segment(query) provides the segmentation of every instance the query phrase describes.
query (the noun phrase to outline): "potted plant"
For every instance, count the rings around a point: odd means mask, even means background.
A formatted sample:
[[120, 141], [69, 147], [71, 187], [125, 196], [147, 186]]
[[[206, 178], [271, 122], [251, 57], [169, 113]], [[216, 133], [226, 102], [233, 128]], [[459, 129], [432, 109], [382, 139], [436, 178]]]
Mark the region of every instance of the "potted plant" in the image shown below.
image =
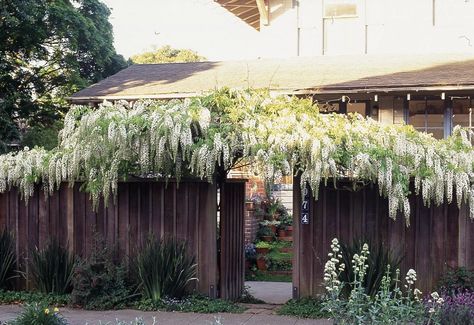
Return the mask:
[[268, 204], [267, 207], [267, 211], [268, 215], [270, 218], [270, 220], [277, 220], [279, 215], [279, 213], [278, 213], [281, 208], [282, 204], [281, 203], [278, 199], [271, 199]]
[[281, 220], [280, 226], [279, 229], [279, 237], [291, 237], [292, 235], [292, 229], [293, 231], [292, 224], [293, 220], [292, 215], [285, 213], [287, 214], [283, 214], [280, 220]]
[[270, 228], [271, 232], [272, 230], [272, 235], [275, 235], [277, 232], [277, 230], [280, 225], [280, 221], [276, 220], [268, 221], [270, 220], [265, 220], [259, 223], [261, 224], [259, 225]]
[[258, 255], [257, 260], [257, 268], [262, 271], [266, 271], [267, 269], [267, 264], [266, 257], [263, 255]]
[[268, 242], [262, 241], [260, 241], [256, 243], [255, 248], [257, 254], [267, 254], [270, 250], [271, 246]]
[[287, 237], [286, 226], [282, 225], [284, 226], [279, 227], [278, 232], [278, 237]]
[[275, 235], [269, 227], [267, 226], [260, 225], [260, 228], [257, 234], [257, 235], [261, 240], [269, 242], [273, 241]]

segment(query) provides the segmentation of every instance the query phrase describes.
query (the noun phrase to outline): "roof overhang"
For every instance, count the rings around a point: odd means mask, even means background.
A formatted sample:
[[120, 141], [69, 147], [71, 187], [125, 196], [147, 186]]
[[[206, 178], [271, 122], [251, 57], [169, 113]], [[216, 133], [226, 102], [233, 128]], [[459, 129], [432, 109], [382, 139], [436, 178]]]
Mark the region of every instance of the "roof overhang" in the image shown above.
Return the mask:
[[265, 2], [267, 0], [215, 0], [215, 2], [255, 29], [260, 31], [260, 23], [267, 25], [269, 20], [268, 15], [268, 7]]

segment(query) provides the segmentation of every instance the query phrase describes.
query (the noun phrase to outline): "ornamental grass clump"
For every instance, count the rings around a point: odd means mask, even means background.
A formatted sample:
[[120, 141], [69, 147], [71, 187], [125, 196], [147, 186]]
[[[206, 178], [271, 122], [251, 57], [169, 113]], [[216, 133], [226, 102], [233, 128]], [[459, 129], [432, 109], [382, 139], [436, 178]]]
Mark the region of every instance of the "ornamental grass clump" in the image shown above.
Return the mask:
[[[327, 313], [333, 319], [336, 324], [403, 324], [408, 323], [433, 324], [438, 320], [440, 308], [443, 304], [443, 299], [439, 297], [437, 293], [432, 294], [433, 299], [427, 308], [421, 300], [421, 291], [415, 288], [417, 275], [413, 268], [409, 270], [405, 278], [405, 284], [401, 288], [400, 273], [398, 269], [393, 273], [389, 264], [387, 266], [379, 288], [373, 297], [367, 294], [364, 284], [369, 266], [367, 262], [371, 253], [368, 244], [363, 244], [361, 250], [353, 255], [350, 266], [353, 271], [353, 281], [348, 283], [341, 281], [341, 275], [345, 270], [345, 265], [341, 251], [341, 247], [337, 239], [333, 239], [324, 271], [324, 283], [326, 294], [322, 302], [323, 311]], [[351, 287], [347, 299], [342, 294], [343, 288], [347, 286]]]
[[357, 114], [319, 114], [317, 105], [310, 99], [282, 96], [272, 98], [267, 91], [222, 89], [208, 94], [184, 100], [158, 101], [137, 101], [132, 104], [122, 101], [113, 104], [106, 102], [96, 108], [73, 105], [66, 115], [58, 147], [50, 151], [37, 148], [24, 150], [0, 156], [0, 193], [16, 186], [27, 200], [33, 193], [35, 183], [42, 183], [45, 192], [53, 192], [63, 182], [83, 182], [83, 187], [91, 196], [95, 205], [102, 197], [107, 205], [110, 195], [116, 197], [118, 182], [131, 176], [167, 179], [191, 176], [213, 181], [218, 173], [222, 174], [243, 162], [268, 180], [278, 180], [284, 175], [300, 174], [302, 185], [308, 183], [317, 200], [320, 184], [343, 177], [358, 183], [376, 183], [381, 195], [388, 198], [389, 217], [395, 218], [399, 212], [404, 215], [408, 225], [410, 213], [410, 183], [414, 182], [414, 193], [421, 195], [426, 205], [456, 202], [469, 204], [472, 218], [474, 214], [474, 153], [468, 130], [456, 127], [448, 139], [438, 140], [407, 125], [383, 125], [370, 118], [364, 118]]
[[[360, 251], [364, 251], [362, 246], [367, 245], [371, 248], [370, 254], [368, 254], [366, 262], [367, 263], [365, 275], [362, 284], [367, 295], [374, 297], [379, 290], [383, 278], [386, 274], [387, 267], [389, 266], [393, 269], [397, 269], [401, 263], [403, 258], [400, 254], [387, 247], [381, 241], [375, 246], [371, 241], [355, 240], [350, 244], [341, 243], [341, 248], [342, 258], [345, 266], [344, 271], [340, 274], [340, 278], [344, 283], [349, 284], [354, 281], [355, 273], [352, 267], [352, 260]], [[342, 293], [346, 297], [348, 297], [350, 290], [350, 286], [346, 285]]]
[[72, 288], [72, 280], [74, 268], [77, 259], [65, 248], [60, 244], [58, 240], [52, 239], [44, 249], [34, 249], [31, 253], [31, 258], [29, 265], [31, 279], [36, 289], [43, 293], [65, 294], [71, 292]]
[[6, 289], [9, 285], [8, 281], [15, 277], [16, 258], [15, 243], [13, 235], [5, 229], [0, 235], [0, 289]]
[[196, 268], [195, 257], [189, 254], [187, 247], [187, 243], [173, 238], [165, 238], [161, 240], [157, 239], [151, 238], [140, 251], [137, 258], [138, 275], [144, 298], [150, 300], [154, 303], [160, 303], [163, 298], [182, 298], [187, 294], [192, 282], [196, 281]]

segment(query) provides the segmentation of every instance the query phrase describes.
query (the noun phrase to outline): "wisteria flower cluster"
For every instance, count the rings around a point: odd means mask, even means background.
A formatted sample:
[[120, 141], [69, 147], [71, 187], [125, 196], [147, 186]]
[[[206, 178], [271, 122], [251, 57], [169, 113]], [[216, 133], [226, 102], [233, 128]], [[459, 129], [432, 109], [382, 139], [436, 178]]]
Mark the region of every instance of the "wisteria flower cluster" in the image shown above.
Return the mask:
[[0, 193], [14, 186], [18, 187], [26, 198], [32, 195], [35, 183], [41, 183], [47, 192], [53, 191], [63, 182], [81, 181], [96, 203], [102, 196], [107, 202], [110, 195], [116, 195], [118, 182], [131, 176], [169, 178], [191, 176], [213, 181], [218, 173], [224, 173], [242, 160], [251, 165], [255, 172], [271, 180], [297, 173], [301, 174], [301, 184], [309, 184], [317, 200], [320, 183], [327, 183], [330, 179], [347, 178], [354, 182], [377, 183], [381, 195], [388, 198], [390, 217], [395, 218], [400, 211], [409, 223], [410, 207], [408, 197], [412, 181], [416, 193], [422, 195], [426, 205], [456, 201], [458, 205], [468, 203], [474, 216], [474, 158], [473, 149], [466, 130], [456, 128], [452, 136], [444, 140], [436, 140], [431, 135], [416, 131], [413, 127], [404, 125], [384, 125], [356, 114], [319, 114], [317, 105], [310, 100], [293, 97], [271, 97], [264, 91], [241, 91], [224, 89], [190, 99], [163, 102], [149, 101], [104, 103], [97, 108], [73, 105], [65, 118], [64, 127], [60, 134], [60, 146], [51, 151], [35, 148], [0, 156]]

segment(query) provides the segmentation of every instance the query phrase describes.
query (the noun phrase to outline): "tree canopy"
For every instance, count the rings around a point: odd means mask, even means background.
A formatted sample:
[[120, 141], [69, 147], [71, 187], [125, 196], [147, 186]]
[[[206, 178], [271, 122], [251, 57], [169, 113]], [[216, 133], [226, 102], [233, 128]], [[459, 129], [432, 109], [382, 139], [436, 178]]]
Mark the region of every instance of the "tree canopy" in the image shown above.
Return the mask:
[[200, 55], [196, 52], [189, 49], [174, 49], [168, 45], [163, 46], [163, 47], [139, 54], [131, 56], [130, 61], [135, 64], [146, 64], [169, 63], [192, 62], [197, 62], [206, 60], [206, 58]]
[[126, 61], [114, 50], [112, 27], [108, 20], [111, 11], [98, 0], [0, 0], [0, 120], [4, 122], [0, 128], [0, 152], [5, 150], [5, 144], [20, 139], [19, 128], [31, 125], [49, 126], [62, 116], [67, 108], [65, 97], [84, 87], [118, 71], [126, 66]]
[[414, 181], [414, 191], [422, 196], [426, 205], [455, 201], [459, 204], [468, 203], [474, 216], [474, 152], [466, 130], [457, 128], [448, 139], [438, 140], [407, 125], [384, 125], [356, 114], [321, 114], [311, 100], [292, 97], [270, 98], [266, 92], [234, 91], [224, 89], [196, 98], [166, 102], [152, 101], [139, 101], [130, 106], [127, 102], [105, 103], [97, 109], [83, 106], [73, 107], [66, 116], [59, 147], [51, 151], [40, 149], [25, 150], [0, 156], [0, 192], [17, 185], [26, 197], [32, 195], [35, 183], [42, 182], [46, 191], [53, 191], [64, 181], [83, 181], [85, 190], [90, 193], [96, 204], [101, 196], [107, 200], [110, 195], [116, 195], [118, 182], [131, 176], [161, 178], [192, 176], [214, 181], [217, 173], [229, 170], [242, 159], [267, 179], [277, 179], [283, 175], [301, 174], [301, 185], [310, 184], [316, 199], [320, 184], [334, 178], [346, 178], [356, 182], [377, 184], [382, 195], [388, 198], [390, 216], [394, 219], [399, 211], [404, 214], [408, 224], [410, 213], [410, 183]]

